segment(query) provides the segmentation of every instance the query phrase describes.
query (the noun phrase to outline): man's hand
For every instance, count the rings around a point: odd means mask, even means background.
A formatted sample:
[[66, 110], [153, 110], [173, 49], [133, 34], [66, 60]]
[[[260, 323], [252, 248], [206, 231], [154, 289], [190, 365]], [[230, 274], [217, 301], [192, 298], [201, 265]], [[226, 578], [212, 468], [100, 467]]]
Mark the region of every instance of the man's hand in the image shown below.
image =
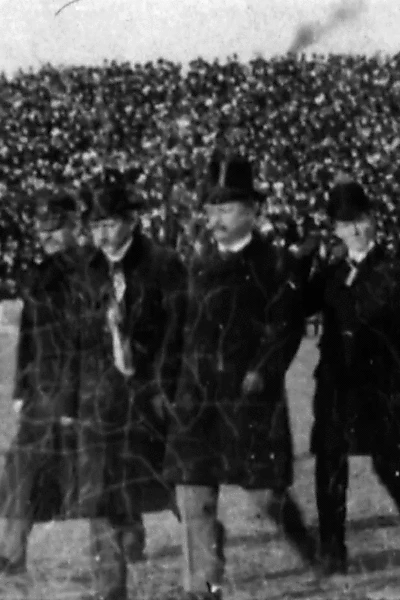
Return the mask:
[[23, 401], [22, 399], [15, 399], [13, 402], [13, 410], [18, 414], [20, 413], [24, 402]]
[[264, 389], [264, 380], [262, 376], [258, 373], [254, 371], [249, 371], [246, 375], [243, 381], [242, 386], [242, 391], [245, 395], [253, 393], [261, 393]]

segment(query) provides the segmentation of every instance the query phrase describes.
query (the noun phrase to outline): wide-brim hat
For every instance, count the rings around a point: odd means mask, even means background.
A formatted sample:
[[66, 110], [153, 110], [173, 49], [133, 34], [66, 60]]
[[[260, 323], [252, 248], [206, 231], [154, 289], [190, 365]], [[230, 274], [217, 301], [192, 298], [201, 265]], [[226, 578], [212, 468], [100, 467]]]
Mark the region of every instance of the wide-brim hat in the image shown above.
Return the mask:
[[132, 218], [137, 212], [145, 207], [145, 203], [143, 199], [139, 197], [132, 182], [127, 180], [126, 176], [118, 171], [113, 170], [106, 172], [102, 186], [94, 192], [90, 217], [91, 220], [96, 220], [117, 218], [128, 219]]
[[254, 188], [254, 183], [252, 165], [247, 159], [237, 156], [233, 156], [226, 158], [214, 156], [210, 163], [208, 181], [205, 187], [203, 198], [204, 203], [214, 205], [239, 201], [247, 204], [260, 203], [265, 200], [265, 195]]
[[331, 220], [335, 221], [352, 222], [357, 221], [371, 213], [372, 208], [372, 204], [364, 189], [359, 183], [352, 181], [345, 181], [335, 184], [330, 193], [327, 208], [327, 213]]

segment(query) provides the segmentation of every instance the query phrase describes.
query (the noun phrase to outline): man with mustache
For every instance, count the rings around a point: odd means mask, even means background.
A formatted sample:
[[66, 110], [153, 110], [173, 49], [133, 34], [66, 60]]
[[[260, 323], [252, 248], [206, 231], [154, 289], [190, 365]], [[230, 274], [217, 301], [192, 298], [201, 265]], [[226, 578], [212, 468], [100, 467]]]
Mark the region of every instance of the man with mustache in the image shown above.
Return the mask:
[[82, 292], [80, 331], [80, 452], [78, 456], [79, 495], [77, 502], [79, 511], [90, 518], [92, 556], [95, 588], [100, 598], [107, 600], [124, 600], [127, 596], [127, 562], [142, 558], [145, 538], [142, 516], [143, 511], [171, 508], [177, 513], [172, 488], [162, 480], [162, 466], [169, 415], [167, 407], [174, 397], [181, 362], [185, 301], [186, 271], [174, 250], [162, 248], [142, 233], [139, 215], [144, 206], [121, 173], [110, 170], [105, 173], [104, 183], [95, 193], [89, 224], [95, 250], [87, 264], [85, 286]]
[[307, 561], [312, 557], [311, 542], [297, 505], [288, 491], [293, 479], [292, 444], [284, 382], [286, 372], [299, 346], [304, 330], [304, 316], [302, 302], [302, 284], [308, 273], [306, 263], [295, 269], [286, 253], [283, 261], [277, 248], [255, 230], [258, 207], [263, 198], [254, 188], [250, 163], [242, 158], [234, 156], [211, 161], [210, 180], [205, 196], [205, 210], [213, 242], [200, 257], [194, 259], [189, 270], [188, 306], [182, 374], [173, 409], [173, 419], [169, 432], [164, 470], [167, 480], [175, 484], [183, 531], [184, 585], [188, 598], [216, 600], [221, 598], [224, 568], [224, 529], [217, 519], [219, 485], [224, 484], [240, 485], [248, 490], [261, 515], [268, 515], [282, 527], [289, 541]]

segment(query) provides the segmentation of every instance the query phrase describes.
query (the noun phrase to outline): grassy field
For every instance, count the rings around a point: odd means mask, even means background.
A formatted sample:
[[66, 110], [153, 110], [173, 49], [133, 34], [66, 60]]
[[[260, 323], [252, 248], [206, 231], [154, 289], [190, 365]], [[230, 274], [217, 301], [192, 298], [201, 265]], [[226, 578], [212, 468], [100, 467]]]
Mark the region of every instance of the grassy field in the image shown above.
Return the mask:
[[[228, 530], [226, 598], [234, 600], [264, 600], [268, 599], [315, 600], [383, 600], [400, 599], [400, 553], [399, 522], [389, 499], [372, 474], [368, 459], [357, 459], [351, 461], [351, 481], [349, 493], [349, 523], [348, 538], [351, 561], [350, 575], [323, 581], [318, 581], [310, 570], [306, 570], [270, 522], [257, 519], [244, 491], [237, 488], [223, 488], [219, 512]], [[33, 600], [84, 599], [91, 589], [88, 555], [88, 527], [86, 522], [72, 521], [65, 523], [48, 523], [34, 528], [29, 547], [29, 575], [13, 578], [0, 577], [0, 600]], [[132, 600], [172, 600], [179, 589], [180, 569], [179, 526], [171, 513], [146, 514], [149, 560], [145, 563], [130, 567], [130, 587]], [[312, 373], [317, 357], [315, 339], [304, 339], [299, 354], [288, 375], [287, 379], [296, 452], [296, 480], [294, 492], [302, 507], [310, 526], [315, 527], [316, 518], [313, 479], [313, 460], [308, 454], [311, 397], [313, 388]], [[15, 365], [15, 309], [9, 305], [0, 317], [0, 448], [6, 448], [16, 430], [16, 419], [9, 399]]]

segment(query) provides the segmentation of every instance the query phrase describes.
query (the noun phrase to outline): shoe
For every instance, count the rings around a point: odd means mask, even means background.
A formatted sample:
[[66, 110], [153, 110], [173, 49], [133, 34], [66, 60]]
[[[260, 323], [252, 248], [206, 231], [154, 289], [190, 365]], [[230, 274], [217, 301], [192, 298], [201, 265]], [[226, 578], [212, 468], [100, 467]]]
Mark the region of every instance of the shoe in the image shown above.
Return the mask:
[[185, 595], [185, 600], [223, 600], [222, 595], [222, 590], [212, 591], [202, 593], [198, 593], [190, 592]]
[[27, 568], [25, 563], [21, 561], [16, 563], [12, 562], [4, 556], [0, 556], [0, 574], [9, 575], [19, 575], [23, 574], [27, 572]]
[[317, 574], [322, 577], [329, 577], [335, 575], [335, 574], [346, 575], [348, 571], [348, 565], [347, 548], [334, 546], [330, 548], [321, 548], [316, 567]]
[[140, 562], [144, 562], [147, 560], [147, 556], [144, 550], [145, 544], [145, 537], [144, 532], [140, 531], [132, 531], [126, 530], [123, 535], [123, 540], [124, 554], [126, 559], [128, 563], [132, 564]]

